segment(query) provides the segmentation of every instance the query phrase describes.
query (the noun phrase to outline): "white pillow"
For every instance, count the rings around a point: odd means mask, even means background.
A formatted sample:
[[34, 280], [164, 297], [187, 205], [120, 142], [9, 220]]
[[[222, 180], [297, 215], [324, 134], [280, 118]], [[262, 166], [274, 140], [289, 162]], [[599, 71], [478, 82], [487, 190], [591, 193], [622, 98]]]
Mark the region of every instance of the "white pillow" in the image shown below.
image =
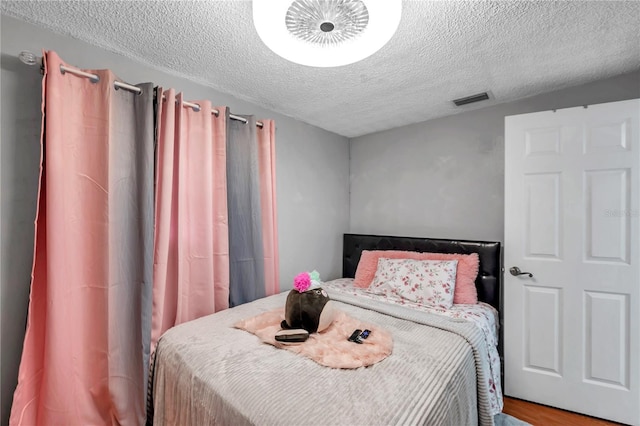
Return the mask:
[[391, 297], [396, 297], [424, 305], [449, 309], [453, 304], [457, 265], [458, 260], [424, 260], [379, 258], [376, 272], [369, 291], [376, 294], [381, 294]]

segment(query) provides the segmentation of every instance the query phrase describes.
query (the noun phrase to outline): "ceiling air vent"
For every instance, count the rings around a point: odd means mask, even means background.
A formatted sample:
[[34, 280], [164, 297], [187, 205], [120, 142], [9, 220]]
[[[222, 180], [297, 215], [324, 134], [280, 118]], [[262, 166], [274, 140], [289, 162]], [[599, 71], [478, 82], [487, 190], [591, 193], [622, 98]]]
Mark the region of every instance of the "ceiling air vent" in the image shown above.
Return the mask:
[[460, 106], [468, 104], [485, 100], [489, 99], [489, 96], [487, 92], [482, 92], [484, 93], [481, 93], [465, 97], [453, 100], [453, 102], [456, 106]]

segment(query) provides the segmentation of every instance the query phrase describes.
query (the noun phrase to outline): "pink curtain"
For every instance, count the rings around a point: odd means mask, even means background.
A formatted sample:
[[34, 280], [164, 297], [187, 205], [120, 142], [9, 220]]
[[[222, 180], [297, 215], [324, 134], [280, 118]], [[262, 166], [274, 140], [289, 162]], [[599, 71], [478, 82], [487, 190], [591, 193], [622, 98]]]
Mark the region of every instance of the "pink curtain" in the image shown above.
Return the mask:
[[217, 116], [211, 113], [211, 103], [207, 101], [193, 101], [201, 107], [198, 111], [183, 104], [182, 96], [172, 89], [164, 91], [158, 88], [158, 101], [162, 96], [164, 101], [158, 102], [157, 117], [157, 139], [156, 215], [152, 331], [152, 348], [156, 345], [159, 338], [165, 331], [175, 325], [228, 308], [229, 304], [229, 246], [227, 222], [226, 146], [227, 131], [226, 122], [228, 113], [225, 107], [215, 108], [221, 113]]
[[114, 88], [115, 76], [109, 70], [89, 71], [99, 76], [99, 82], [61, 71], [63, 61], [53, 52], [46, 52], [43, 85], [43, 132], [41, 170], [29, 312], [17, 387], [15, 391], [10, 420], [11, 425], [94, 425], [117, 424], [140, 425], [145, 420], [146, 360], [149, 349], [150, 322], [146, 325], [144, 307], [150, 305], [153, 223], [153, 91], [151, 84], [137, 85], [143, 90], [140, 95]]
[[[210, 101], [197, 101], [199, 111], [188, 106], [174, 90], [157, 89], [156, 135], [156, 177], [154, 182], [154, 139], [153, 86], [149, 83], [138, 85], [140, 94], [114, 89], [115, 75], [107, 70], [87, 71], [100, 77], [98, 81], [61, 70], [62, 60], [53, 52], [46, 52], [43, 85], [43, 125], [41, 170], [29, 311], [18, 381], [10, 417], [10, 425], [88, 424], [144, 424], [149, 348], [155, 346], [162, 333], [172, 326], [228, 308], [230, 285], [252, 286], [267, 296], [279, 292], [277, 226], [275, 194], [275, 124], [265, 119], [263, 128], [255, 130], [255, 122], [250, 119], [251, 147], [252, 170], [258, 158], [259, 188], [239, 175], [238, 158], [232, 162], [235, 182], [228, 182], [228, 148], [235, 143], [230, 137], [228, 108], [218, 107], [219, 116], [212, 114]], [[243, 229], [263, 228], [254, 245], [263, 251], [265, 278], [230, 283], [230, 256], [228, 194], [242, 186], [242, 191], [259, 192], [259, 212], [236, 226]], [[155, 218], [153, 201], [155, 183]]]
[[263, 120], [263, 127], [257, 129], [258, 157], [260, 180], [260, 191], [261, 203], [265, 280], [265, 295], [269, 296], [280, 292], [279, 281], [279, 265], [277, 231], [276, 198], [275, 125], [274, 120]]

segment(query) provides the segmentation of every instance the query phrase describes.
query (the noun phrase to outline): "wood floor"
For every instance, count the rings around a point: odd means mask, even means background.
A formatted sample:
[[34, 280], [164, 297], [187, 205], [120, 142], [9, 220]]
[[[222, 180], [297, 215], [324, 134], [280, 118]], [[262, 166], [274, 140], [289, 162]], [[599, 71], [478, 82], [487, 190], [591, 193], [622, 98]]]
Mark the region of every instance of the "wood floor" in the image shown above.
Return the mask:
[[548, 426], [556, 425], [571, 426], [588, 426], [617, 425], [619, 424], [570, 412], [532, 403], [514, 398], [504, 397], [504, 407], [503, 412], [535, 426], [541, 425]]

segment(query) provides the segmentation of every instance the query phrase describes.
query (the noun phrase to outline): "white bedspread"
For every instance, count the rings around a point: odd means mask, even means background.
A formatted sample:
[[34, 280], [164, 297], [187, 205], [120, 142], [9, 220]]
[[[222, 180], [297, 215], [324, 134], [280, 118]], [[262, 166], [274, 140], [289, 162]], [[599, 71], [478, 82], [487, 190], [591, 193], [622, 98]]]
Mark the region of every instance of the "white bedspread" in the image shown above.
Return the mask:
[[493, 424], [493, 415], [487, 390], [483, 385], [489, 370], [485, 337], [481, 329], [466, 320], [441, 316], [362, 298], [333, 291], [327, 286], [338, 308], [363, 321], [380, 325], [392, 333], [394, 340], [393, 353], [386, 359], [370, 367], [351, 370], [333, 369], [321, 366], [308, 359], [263, 343], [254, 335], [232, 327], [239, 320], [283, 306], [287, 293], [269, 297], [174, 327], [161, 338], [156, 354], [153, 388], [154, 425], [241, 425], [246, 424], [269, 425], [355, 425], [400, 424], [455, 425]]
[[463, 319], [471, 322], [481, 329], [484, 334], [489, 364], [489, 373], [484, 381], [484, 386], [489, 397], [490, 412], [494, 415], [503, 411], [503, 396], [501, 386], [501, 370], [499, 354], [497, 347], [498, 343], [499, 319], [498, 313], [491, 305], [481, 302], [477, 304], [457, 304], [448, 309], [428, 306], [399, 298], [389, 298], [383, 295], [371, 293], [362, 288], [354, 287], [352, 278], [342, 278], [323, 283], [323, 287], [327, 289], [334, 300], [339, 293], [376, 301], [394, 304], [421, 311], [445, 316], [454, 319]]

